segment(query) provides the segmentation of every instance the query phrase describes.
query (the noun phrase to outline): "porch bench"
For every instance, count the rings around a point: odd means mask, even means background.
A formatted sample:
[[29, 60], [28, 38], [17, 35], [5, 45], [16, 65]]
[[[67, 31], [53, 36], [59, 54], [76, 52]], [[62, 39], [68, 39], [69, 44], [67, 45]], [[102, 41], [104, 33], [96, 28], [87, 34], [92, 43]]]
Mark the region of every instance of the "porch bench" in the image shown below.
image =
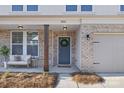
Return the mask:
[[10, 55], [10, 61], [7, 62], [7, 65], [26, 65], [28, 68], [31, 62], [31, 56], [29, 55], [24, 55], [26, 56], [22, 55], [18, 55], [21, 57], [21, 60], [15, 60], [15, 58], [13, 58], [17, 55]]

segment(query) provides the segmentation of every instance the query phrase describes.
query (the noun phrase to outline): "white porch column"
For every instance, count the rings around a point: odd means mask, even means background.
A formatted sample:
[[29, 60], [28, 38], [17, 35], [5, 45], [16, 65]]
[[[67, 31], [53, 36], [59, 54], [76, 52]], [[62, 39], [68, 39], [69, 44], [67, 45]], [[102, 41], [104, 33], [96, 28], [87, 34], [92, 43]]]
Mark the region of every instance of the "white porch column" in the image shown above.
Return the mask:
[[23, 31], [23, 55], [27, 55], [27, 32], [25, 31]]

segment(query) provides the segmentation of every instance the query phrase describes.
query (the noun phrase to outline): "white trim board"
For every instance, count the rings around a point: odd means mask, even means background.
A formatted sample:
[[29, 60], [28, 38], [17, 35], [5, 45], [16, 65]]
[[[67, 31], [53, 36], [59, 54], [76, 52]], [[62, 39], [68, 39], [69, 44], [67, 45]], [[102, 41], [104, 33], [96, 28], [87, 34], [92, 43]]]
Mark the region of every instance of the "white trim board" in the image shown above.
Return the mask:
[[100, 32], [98, 33], [94, 33], [94, 35], [124, 35], [124, 33], [123, 32], [117, 33], [119, 32], [102, 32], [104, 33]]
[[124, 19], [122, 18], [85, 18], [81, 20], [81, 24], [124, 24]]

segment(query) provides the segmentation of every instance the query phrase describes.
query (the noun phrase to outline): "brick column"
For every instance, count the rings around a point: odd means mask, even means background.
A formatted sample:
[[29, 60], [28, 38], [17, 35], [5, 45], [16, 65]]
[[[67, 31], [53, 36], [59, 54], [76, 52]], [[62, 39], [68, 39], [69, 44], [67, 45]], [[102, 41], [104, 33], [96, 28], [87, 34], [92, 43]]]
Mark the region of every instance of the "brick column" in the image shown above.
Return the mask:
[[[86, 72], [90, 72], [93, 71], [93, 42], [92, 44], [93, 40], [93, 36], [92, 29], [89, 28], [89, 26], [83, 25], [82, 24], [80, 29], [81, 33], [81, 38], [80, 36], [81, 40], [81, 70]], [[87, 40], [87, 36], [88, 34], [90, 38]]]

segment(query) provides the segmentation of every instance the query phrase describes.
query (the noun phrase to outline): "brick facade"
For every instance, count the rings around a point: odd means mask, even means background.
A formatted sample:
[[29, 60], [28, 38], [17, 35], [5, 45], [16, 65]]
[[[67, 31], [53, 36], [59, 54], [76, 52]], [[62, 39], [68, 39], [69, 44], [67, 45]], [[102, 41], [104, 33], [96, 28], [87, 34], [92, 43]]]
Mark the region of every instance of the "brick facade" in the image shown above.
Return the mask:
[[5, 45], [8, 47], [10, 47], [10, 32], [4, 30], [0, 30], [0, 46]]
[[[0, 30], [0, 47], [4, 45], [6, 45], [9, 49], [10, 47], [10, 32], [5, 30]], [[3, 57], [1, 55], [0, 57], [0, 62], [4, 61], [3, 60]]]
[[[70, 36], [71, 38], [71, 45], [72, 55], [71, 53], [72, 58], [71, 59], [73, 65], [75, 62], [75, 41], [76, 43], [75, 38], [75, 32], [73, 31], [67, 31], [69, 32], [63, 31], [64, 32], [56, 31], [58, 32], [53, 31], [49, 31], [49, 64], [50, 66], [54, 66], [57, 65], [57, 51], [58, 53], [57, 48], [58, 37], [61, 36]], [[44, 60], [44, 34], [43, 30], [37, 30], [39, 33], [39, 56], [38, 61], [36, 65], [39, 67], [43, 66]], [[10, 38], [11, 40], [10, 35], [11, 31], [7, 31], [3, 30], [5, 31], [0, 31], [0, 46], [6, 45], [9, 49], [10, 47]], [[1, 57], [0, 59], [3, 60]]]
[[[77, 60], [80, 61], [80, 69], [83, 71], [94, 71], [93, 62], [94, 64], [93, 49], [94, 33], [99, 32], [124, 32], [124, 25], [116, 24], [89, 24], [85, 25], [81, 25], [79, 31], [49, 31], [49, 62], [50, 66], [56, 66], [57, 64], [57, 54], [58, 50], [57, 49], [58, 37], [61, 36], [70, 36], [71, 38], [71, 44], [72, 49], [71, 57], [72, 55], [71, 61], [72, 59], [72, 64], [76, 64]], [[44, 59], [44, 34], [42, 30], [38, 30], [39, 34], [39, 58], [38, 65], [39, 67], [43, 66]], [[5, 45], [9, 47], [10, 49], [10, 31], [2, 30], [0, 32], [0, 46]], [[78, 48], [76, 48], [78, 44], [80, 44], [80, 57], [77, 56], [77, 54], [78, 52], [76, 52]], [[88, 41], [86, 37], [87, 33], [88, 34], [90, 35], [90, 39]], [[77, 44], [76, 45], [77, 39], [78, 38], [80, 38], [80, 43]], [[76, 33], [78, 33], [80, 32], [79, 36], [77, 37]], [[77, 59], [80, 58], [80, 60]]]

